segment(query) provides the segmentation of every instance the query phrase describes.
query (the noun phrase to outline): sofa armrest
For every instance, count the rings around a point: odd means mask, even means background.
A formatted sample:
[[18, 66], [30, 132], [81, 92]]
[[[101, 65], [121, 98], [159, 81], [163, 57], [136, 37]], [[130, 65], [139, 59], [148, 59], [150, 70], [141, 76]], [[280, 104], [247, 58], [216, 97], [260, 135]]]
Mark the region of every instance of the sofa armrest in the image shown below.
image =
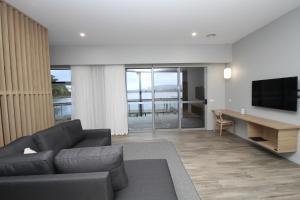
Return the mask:
[[65, 200], [69, 199], [76, 200], [81, 200], [85, 199], [94, 200], [113, 200], [113, 191], [109, 172], [99, 172], [95, 173], [85, 173], [63, 174], [42, 175], [22, 176], [0, 177], [0, 189], [1, 199], [18, 200], [22, 199], [39, 200]]
[[82, 131], [85, 133], [86, 133], [86, 137], [91, 139], [96, 138], [106, 138], [110, 146], [111, 144], [111, 130], [109, 129], [87, 129]]

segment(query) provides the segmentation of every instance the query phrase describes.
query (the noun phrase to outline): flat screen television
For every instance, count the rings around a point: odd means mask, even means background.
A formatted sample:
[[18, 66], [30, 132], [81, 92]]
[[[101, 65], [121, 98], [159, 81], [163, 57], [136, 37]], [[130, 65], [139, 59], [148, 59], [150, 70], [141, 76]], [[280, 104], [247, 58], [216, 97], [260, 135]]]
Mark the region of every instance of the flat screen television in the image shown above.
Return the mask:
[[263, 80], [252, 81], [252, 106], [258, 106], [271, 108], [292, 111], [297, 111], [297, 104], [298, 82], [298, 77], [286, 77], [288, 78], [283, 78]]

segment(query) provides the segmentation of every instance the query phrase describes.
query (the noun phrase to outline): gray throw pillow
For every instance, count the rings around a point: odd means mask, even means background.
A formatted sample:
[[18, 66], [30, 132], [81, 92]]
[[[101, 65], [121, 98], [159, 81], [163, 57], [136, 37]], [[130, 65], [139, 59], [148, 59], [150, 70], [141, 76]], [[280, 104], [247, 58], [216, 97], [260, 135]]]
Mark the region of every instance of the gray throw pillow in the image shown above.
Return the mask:
[[57, 126], [52, 127], [38, 132], [33, 135], [32, 136], [33, 139], [38, 148], [39, 151], [42, 151], [53, 150], [54, 154], [56, 154], [62, 149], [68, 148], [71, 147], [71, 141], [68, 134], [61, 126], [57, 125]]
[[36, 151], [38, 151], [38, 149], [34, 142], [32, 137], [30, 136], [24, 136], [15, 140], [4, 147], [1, 147], [0, 150], [0, 157], [13, 156], [11, 155], [19, 154], [23, 154], [25, 148], [29, 148], [28, 147]]
[[41, 152], [33, 154], [26, 154], [14, 155], [6, 157], [0, 158], [0, 176], [15, 176], [30, 175], [51, 174], [55, 173], [53, 162], [53, 151], [43, 151], [45, 152]]
[[123, 146], [119, 145], [112, 146], [92, 147], [83, 148], [65, 149], [60, 151], [55, 158], [55, 166], [59, 173], [77, 173], [96, 172], [109, 171], [110, 173], [114, 190], [119, 190], [125, 188], [128, 184], [128, 178], [125, 170], [123, 158]]
[[68, 134], [71, 140], [72, 144], [72, 146], [83, 140], [86, 136], [86, 135], [82, 128], [81, 123], [79, 119], [75, 119], [77, 120], [73, 120], [69, 121], [59, 124]]

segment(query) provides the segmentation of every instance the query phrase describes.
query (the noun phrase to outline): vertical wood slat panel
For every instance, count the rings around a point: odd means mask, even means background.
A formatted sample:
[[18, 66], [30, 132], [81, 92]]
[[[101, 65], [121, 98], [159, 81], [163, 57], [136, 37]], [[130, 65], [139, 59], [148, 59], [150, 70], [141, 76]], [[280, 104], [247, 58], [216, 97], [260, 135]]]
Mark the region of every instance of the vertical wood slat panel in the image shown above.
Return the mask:
[[30, 41], [29, 48], [31, 60], [30, 70], [29, 73], [32, 74], [32, 91], [35, 92], [36, 92], [36, 87], [37, 83], [36, 78], [37, 78], [35, 72], [36, 72], [35, 67], [36, 66], [35, 59], [34, 40], [35, 40], [33, 35], [34, 33], [34, 27], [33, 23], [31, 19], [28, 20], [29, 32], [29, 43]]
[[44, 44], [45, 42], [44, 47], [46, 51], [46, 54], [45, 59], [47, 64], [46, 65], [48, 75], [48, 89], [47, 89], [49, 93], [48, 98], [48, 104], [49, 114], [50, 116], [48, 118], [49, 126], [52, 126], [54, 123], [54, 111], [53, 102], [51, 81], [50, 66], [50, 56], [48, 40], [48, 31], [45, 31], [44, 36], [45, 34]]
[[6, 83], [6, 90], [7, 92], [11, 92], [12, 90], [12, 86], [11, 71], [10, 60], [10, 56], [8, 32], [8, 16], [7, 5], [3, 3], [2, 4], [2, 9], [0, 13], [2, 13], [2, 40], [3, 44], [4, 60], [5, 77]]
[[4, 134], [2, 122], [2, 115], [1, 100], [1, 94], [0, 96], [0, 146], [3, 146], [5, 144], [4, 141]]
[[6, 90], [5, 78], [4, 63], [3, 47], [2, 36], [2, 25], [3, 15], [2, 17], [3, 13], [3, 3], [0, 2], [0, 93]]
[[35, 23], [34, 35], [35, 39], [35, 52], [36, 64], [37, 74], [36, 72], [38, 79], [37, 78], [38, 85], [37, 89], [38, 93], [37, 97], [38, 107], [38, 114], [37, 112], [38, 120], [38, 130], [41, 130], [43, 126], [43, 119], [42, 115], [43, 109], [42, 111], [41, 97], [40, 93], [42, 92], [42, 88], [41, 79], [42, 81], [41, 74], [41, 68], [39, 50], [39, 25]]
[[21, 119], [20, 101], [20, 97], [19, 97], [20, 95], [18, 94], [16, 94], [12, 96], [13, 98], [14, 108], [15, 114], [14, 112], [15, 116], [15, 120], [16, 132], [16, 138], [18, 138], [22, 136]]
[[[13, 9], [13, 14], [14, 36], [15, 57], [16, 71], [17, 87], [17, 91], [24, 91], [23, 86], [23, 81], [21, 63], [21, 53], [20, 34], [20, 24], [19, 13], [18, 11]], [[14, 104], [15, 110], [14, 108], [15, 113], [16, 127], [17, 138], [21, 137], [23, 135], [21, 115], [20, 99], [20, 95], [15, 93], [14, 98]]]
[[21, 133], [23, 133], [20, 135], [24, 136], [27, 135], [28, 131], [27, 124], [26, 114], [25, 103], [25, 99], [24, 94], [20, 94], [20, 105], [21, 121], [21, 125], [22, 129]]
[[46, 94], [44, 95], [43, 96], [43, 100], [44, 114], [44, 122], [45, 126], [48, 126], [48, 119], [47, 121], [48, 116], [48, 112], [47, 99], [47, 94]]
[[17, 78], [18, 72], [17, 74], [16, 59], [16, 54], [15, 41], [14, 34], [15, 36], [14, 23], [14, 11], [12, 7], [8, 7], [8, 29], [9, 35], [8, 40], [9, 38], [10, 59], [11, 69], [12, 85], [13, 91], [17, 91], [18, 89], [18, 82]]
[[37, 111], [36, 107], [37, 107], [35, 96], [34, 94], [36, 94], [37, 90], [36, 90], [38, 82], [37, 84], [36, 64], [35, 55], [35, 47], [34, 28], [34, 24], [32, 20], [30, 19], [28, 20], [29, 28], [29, 40], [30, 44], [29, 48], [31, 57], [31, 63], [30, 68], [31, 66], [29, 73], [33, 75], [31, 76], [32, 82], [32, 90], [33, 94], [31, 96], [30, 94], [31, 104], [31, 116], [32, 128], [33, 132], [36, 132], [38, 129], [38, 124], [36, 116]]
[[37, 40], [38, 46], [37, 44], [38, 50], [37, 55], [39, 62], [38, 61], [39, 65], [39, 68], [38, 66], [39, 71], [40, 83], [40, 92], [41, 92], [45, 91], [44, 84], [44, 79], [43, 75], [44, 73], [44, 68], [46, 67], [42, 67], [40, 66], [44, 66], [43, 63], [42, 45], [42, 34], [41, 36], [42, 32], [42, 26], [38, 25], [37, 28]]
[[28, 91], [33, 91], [33, 81], [31, 69], [32, 69], [32, 65], [31, 50], [31, 44], [30, 42], [31, 38], [29, 28], [30, 30], [30, 22], [28, 17], [25, 17], [25, 37], [26, 43], [25, 47], [26, 51], [26, 61], [28, 78], [27, 81], [29, 86], [28, 87]]
[[6, 111], [2, 102], [4, 101], [4, 95], [1, 95], [1, 93], [3, 94], [6, 89], [5, 76], [4, 65], [4, 61], [3, 42], [3, 36], [2, 32], [4, 31], [2, 27], [3, 23], [4, 15], [3, 9], [4, 11], [4, 5], [1, 1], [0, 4], [0, 146], [2, 146], [6, 144], [5, 139], [5, 133], [7, 133], [9, 132], [9, 128], [8, 124], [5, 124], [7, 120], [5, 120], [6, 114], [5, 116]]
[[48, 112], [48, 116], [49, 114], [48, 119], [48, 124], [49, 122], [48, 126], [52, 126], [54, 123], [54, 114], [53, 105], [52, 107], [53, 103], [52, 94], [48, 94], [47, 96]]
[[[44, 102], [45, 90], [46, 92], [45, 83], [45, 78], [44, 76], [45, 72], [45, 68], [47, 67], [38, 67], [40, 68], [41, 86], [41, 92], [44, 93], [40, 96], [41, 100], [41, 104], [42, 114], [41, 112], [42, 118], [42, 127], [48, 126], [47, 125], [46, 120], [46, 108], [47, 108]], [[39, 25], [38, 28], [38, 45], [39, 61], [39, 65], [41, 66], [45, 66], [43, 63], [44, 58], [43, 55], [43, 50], [42, 52], [43, 46], [42, 37], [43, 31], [43, 27]]]
[[45, 56], [44, 54], [45, 60], [44, 58], [46, 69], [46, 76], [51, 78], [49, 79], [48, 77], [46, 80], [46, 85], [47, 91], [51, 91], [51, 86], [52, 82], [50, 81], [52, 81], [50, 71], [50, 63], [49, 59], [50, 57], [49, 52], [48, 35], [47, 31], [45, 28], [43, 34], [43, 40], [44, 52]]
[[[44, 126], [49, 126], [48, 119], [49, 115], [49, 111], [47, 103], [47, 95], [46, 93], [43, 97], [43, 101], [44, 115]], [[42, 58], [45, 58], [46, 56], [46, 49], [45, 51], [46, 46], [44, 41], [45, 29], [42, 27], [41, 26], [40, 37], [41, 55]], [[47, 67], [44, 67], [43, 70], [42, 76], [43, 82], [43, 91], [49, 91], [48, 84], [48, 76]], [[42, 59], [42, 65], [45, 66], [47, 66], [47, 62], [46, 59]], [[50, 77], [50, 74], [49, 75]]]
[[15, 39], [14, 37], [15, 42], [15, 46], [16, 64], [17, 75], [18, 89], [20, 91], [24, 91], [24, 89], [23, 84], [24, 86], [23, 79], [23, 72], [21, 62], [22, 64], [21, 51], [21, 45], [20, 36], [21, 38], [20, 31], [21, 26], [20, 21], [20, 15], [18, 11], [14, 10], [13, 9], [14, 15], [14, 33]]
[[25, 99], [25, 103], [26, 107], [25, 107], [27, 119], [26, 118], [26, 122], [28, 129], [28, 133], [30, 133], [34, 132], [34, 127], [32, 110], [31, 99], [29, 95], [29, 92], [33, 92], [33, 80], [31, 71], [32, 67], [30, 41], [30, 30], [29, 32], [30, 27], [29, 18], [25, 16], [24, 17], [24, 28], [25, 50], [26, 64], [27, 76], [26, 83], [24, 83], [28, 85], [28, 91], [27, 89], [28, 94], [26, 94]]
[[36, 117], [38, 124], [37, 131], [38, 129], [38, 131], [42, 129], [42, 112], [41, 105], [42, 107], [40, 99], [40, 94], [38, 94], [36, 95], [35, 96], [37, 104], [37, 110]]
[[3, 132], [4, 136], [4, 143], [7, 144], [11, 141], [10, 138], [10, 132], [9, 121], [7, 105], [7, 99], [6, 95], [2, 95], [0, 100], [1, 105], [2, 117], [2, 127], [4, 134]]
[[36, 93], [35, 97], [36, 107], [35, 105], [36, 113], [36, 118], [35, 118], [37, 123], [36, 126], [37, 129], [35, 130], [39, 131], [41, 128], [41, 108], [39, 96], [40, 90], [40, 85], [41, 87], [40, 80], [40, 75], [39, 77], [40, 71], [39, 65], [38, 50], [38, 43], [37, 24], [33, 22], [33, 37], [34, 51], [35, 57], [34, 55], [35, 61], [35, 67], [36, 85]]
[[15, 140], [17, 138], [17, 134], [15, 108], [14, 102], [13, 93], [14, 92], [18, 90], [17, 80], [16, 61], [15, 48], [14, 31], [13, 8], [9, 6], [7, 8], [7, 12], [8, 20], [7, 18], [8, 26], [8, 35], [9, 51], [10, 65], [11, 71], [12, 89], [11, 94], [7, 95], [8, 111], [9, 116], [10, 134], [10, 138], [11, 140]]
[[15, 115], [14, 110], [15, 110], [14, 105], [13, 95], [11, 94], [10, 93], [7, 97], [8, 112], [9, 118], [10, 135], [10, 140], [12, 141], [16, 139], [17, 138], [16, 127]]
[[19, 17], [20, 23], [20, 43], [21, 59], [20, 64], [21, 62], [22, 73], [22, 77], [23, 91], [28, 91], [28, 68], [27, 64], [26, 49], [26, 44], [25, 27], [25, 16], [22, 14], [21, 13]]
[[32, 132], [36, 132], [37, 130], [36, 126], [35, 125], [36, 117], [35, 113], [35, 109], [34, 106], [36, 105], [35, 100], [34, 94], [30, 95], [29, 94], [30, 99], [30, 103], [31, 115], [32, 131]]
[[[20, 64], [19, 68], [20, 68], [22, 73], [21, 73], [20, 77], [22, 78], [20, 89], [22, 91], [26, 93], [27, 91], [28, 93], [28, 81], [26, 57], [26, 51], [25, 32], [25, 17], [24, 15], [20, 13], [19, 16], [20, 29], [19, 38], [20, 42], [19, 40], [20, 50], [19, 48], [20, 54]], [[20, 105], [22, 133], [23, 136], [27, 135], [28, 132], [30, 132], [29, 127], [27, 122], [28, 120], [26, 114], [26, 104], [25, 97], [24, 93], [20, 95]]]
[[41, 77], [39, 76], [40, 72], [39, 64], [38, 51], [38, 38], [37, 29], [38, 25], [36, 23], [32, 22], [33, 24], [33, 43], [34, 47], [33, 48], [34, 52], [35, 66], [35, 73], [34, 71], [36, 78], [36, 92], [38, 93], [40, 92], [40, 88], [41, 84], [40, 83], [40, 79]]
[[45, 122], [44, 113], [45, 113], [43, 101], [43, 95], [45, 94], [41, 94], [45, 92], [44, 85], [43, 72], [44, 70], [42, 58], [43, 58], [42, 51], [41, 34], [43, 33], [41, 32], [42, 28], [41, 25], [38, 24], [37, 27], [37, 38], [36, 36], [37, 46], [38, 70], [39, 74], [37, 75], [40, 77], [39, 80], [39, 88], [40, 96], [39, 94], [40, 110], [40, 129], [42, 129], [42, 127], [45, 127]]
[[32, 119], [31, 114], [31, 108], [30, 97], [27, 93], [25, 96], [25, 105], [26, 119], [26, 123], [28, 128], [27, 130], [27, 134], [33, 133], [32, 122], [31, 124]]
[[[44, 60], [44, 65], [46, 66], [45, 71], [45, 75], [44, 73], [45, 79], [45, 90], [47, 91], [52, 93], [51, 85], [50, 64], [49, 62], [48, 64], [48, 59], [49, 55], [47, 50], [48, 46], [48, 40], [47, 31], [48, 30], [44, 29], [42, 31], [42, 41], [43, 51], [42, 49]], [[46, 97], [45, 102], [47, 107], [46, 110], [47, 113], [46, 114], [47, 121], [46, 122], [47, 126], [51, 126], [54, 124], [50, 123], [54, 121], [55, 120], [51, 117], [51, 113], [53, 112], [50, 107], [54, 107], [50, 105], [53, 105], [49, 98], [49, 94], [47, 94], [46, 93]], [[52, 96], [51, 94], [51, 98], [52, 98]], [[50, 78], [46, 78], [49, 77], [50, 77]]]
[[30, 134], [42, 129], [50, 127], [54, 124], [51, 87], [51, 82], [49, 56], [48, 32], [45, 28], [11, 6], [4, 2], [0, 1], [0, 92], [0, 146], [7, 144], [19, 137]]

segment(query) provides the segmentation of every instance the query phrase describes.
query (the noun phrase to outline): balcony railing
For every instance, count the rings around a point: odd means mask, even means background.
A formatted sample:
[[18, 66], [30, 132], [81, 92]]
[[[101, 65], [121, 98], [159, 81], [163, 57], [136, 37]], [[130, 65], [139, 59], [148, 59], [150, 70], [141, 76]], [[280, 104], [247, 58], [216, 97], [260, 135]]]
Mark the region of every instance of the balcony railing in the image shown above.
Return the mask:
[[55, 122], [57, 123], [69, 120], [71, 120], [72, 108], [72, 103], [70, 102], [62, 102], [60, 103], [53, 103], [54, 108], [54, 112]]

